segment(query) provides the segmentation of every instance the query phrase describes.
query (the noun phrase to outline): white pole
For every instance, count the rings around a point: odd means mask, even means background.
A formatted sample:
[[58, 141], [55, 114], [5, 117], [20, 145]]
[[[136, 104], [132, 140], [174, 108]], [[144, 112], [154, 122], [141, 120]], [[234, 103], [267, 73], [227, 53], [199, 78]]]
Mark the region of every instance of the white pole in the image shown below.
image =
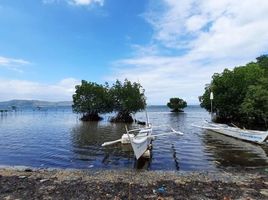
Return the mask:
[[211, 122], [213, 119], [213, 104], [211, 99]]
[[147, 111], [147, 109], [145, 109], [146, 117], [146, 121], [148, 127], [149, 125], [149, 117]]
[[213, 92], [210, 93], [211, 107], [211, 122], [213, 119], [213, 98], [214, 100]]

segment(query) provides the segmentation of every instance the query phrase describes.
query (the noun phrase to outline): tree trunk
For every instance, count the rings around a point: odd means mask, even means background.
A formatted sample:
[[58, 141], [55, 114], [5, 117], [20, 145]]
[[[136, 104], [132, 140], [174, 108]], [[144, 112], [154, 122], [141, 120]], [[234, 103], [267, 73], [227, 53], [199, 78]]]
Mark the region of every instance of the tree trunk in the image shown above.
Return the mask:
[[174, 109], [170, 112], [176, 112], [174, 113], [183, 112], [185, 111], [175, 108], [177, 109]]
[[111, 122], [118, 122], [129, 123], [133, 123], [134, 120], [133, 119], [131, 115], [129, 114], [131, 113], [124, 112], [120, 112], [115, 116], [117, 117], [113, 117], [111, 120]]
[[102, 120], [102, 117], [99, 116], [98, 113], [86, 113], [88, 114], [84, 114], [80, 119], [83, 121], [98, 121]]

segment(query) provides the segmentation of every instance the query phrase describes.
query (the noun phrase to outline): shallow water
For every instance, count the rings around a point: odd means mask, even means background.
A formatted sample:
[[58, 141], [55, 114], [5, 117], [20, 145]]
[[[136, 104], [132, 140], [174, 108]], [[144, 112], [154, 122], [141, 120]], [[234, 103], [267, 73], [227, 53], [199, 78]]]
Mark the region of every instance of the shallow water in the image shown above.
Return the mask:
[[[182, 136], [170, 135], [153, 141], [152, 159], [148, 162], [136, 162], [130, 146], [121, 144], [105, 147], [101, 147], [101, 143], [112, 140], [119, 139], [125, 131], [125, 124], [116, 124], [108, 122], [109, 115], [104, 116], [104, 120], [100, 122], [81, 122], [76, 114], [72, 113], [71, 109], [48, 109], [44, 111], [36, 111], [26, 110], [0, 115], [0, 165], [43, 167], [64, 168], [104, 168], [108, 169], [127, 168], [144, 168], [150, 170], [170, 170], [193, 171], [208, 170], [213, 171], [230, 167], [259, 167], [268, 165], [268, 147], [252, 144], [211, 132], [207, 132], [191, 126], [192, 123], [201, 123], [203, 119], [209, 119], [210, 117], [206, 111], [197, 106], [191, 106], [185, 109], [185, 113], [170, 113], [168, 109], [164, 106], [148, 107], [148, 114], [153, 125], [170, 125], [175, 129], [186, 133]], [[141, 120], [145, 120], [144, 113], [137, 113], [135, 117]], [[154, 133], [157, 134], [167, 130], [164, 128], [156, 128]]]

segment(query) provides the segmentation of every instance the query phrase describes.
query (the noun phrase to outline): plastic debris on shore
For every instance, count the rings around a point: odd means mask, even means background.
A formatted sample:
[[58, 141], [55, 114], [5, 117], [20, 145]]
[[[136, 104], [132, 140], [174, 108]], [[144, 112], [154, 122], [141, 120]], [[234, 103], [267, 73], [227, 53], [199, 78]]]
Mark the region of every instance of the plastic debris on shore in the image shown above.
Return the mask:
[[165, 194], [166, 192], [166, 188], [162, 186], [163, 187], [160, 187], [156, 189], [153, 190], [153, 193], [156, 194]]

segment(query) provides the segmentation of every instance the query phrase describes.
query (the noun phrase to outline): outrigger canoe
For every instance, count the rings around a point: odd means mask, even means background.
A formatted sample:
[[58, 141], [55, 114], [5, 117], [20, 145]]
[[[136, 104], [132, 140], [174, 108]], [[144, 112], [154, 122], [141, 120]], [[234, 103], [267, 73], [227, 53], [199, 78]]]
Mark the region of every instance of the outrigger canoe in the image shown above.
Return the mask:
[[246, 141], [252, 142], [260, 144], [266, 143], [268, 139], [268, 131], [260, 131], [254, 130], [242, 129], [238, 127], [232, 127], [225, 124], [219, 124], [205, 121], [205, 125], [201, 126], [193, 124], [192, 125], [192, 126], [208, 130], [225, 135], [239, 139]]
[[[126, 126], [126, 134], [123, 134], [121, 138], [117, 140], [103, 143], [102, 146], [106, 146], [115, 144], [116, 143], [128, 144], [130, 143], [132, 147], [134, 153], [137, 160], [144, 154], [146, 150], [148, 150], [152, 141], [153, 140], [161, 136], [164, 136], [172, 134], [181, 135], [183, 135], [183, 133], [179, 131], [175, 131], [174, 129], [170, 127], [171, 131], [169, 132], [158, 134], [152, 134], [153, 130], [153, 126], [149, 123], [145, 125], [147, 126], [141, 128], [129, 130], [128, 130]], [[156, 126], [159, 127], [164, 127], [162, 126]]]

